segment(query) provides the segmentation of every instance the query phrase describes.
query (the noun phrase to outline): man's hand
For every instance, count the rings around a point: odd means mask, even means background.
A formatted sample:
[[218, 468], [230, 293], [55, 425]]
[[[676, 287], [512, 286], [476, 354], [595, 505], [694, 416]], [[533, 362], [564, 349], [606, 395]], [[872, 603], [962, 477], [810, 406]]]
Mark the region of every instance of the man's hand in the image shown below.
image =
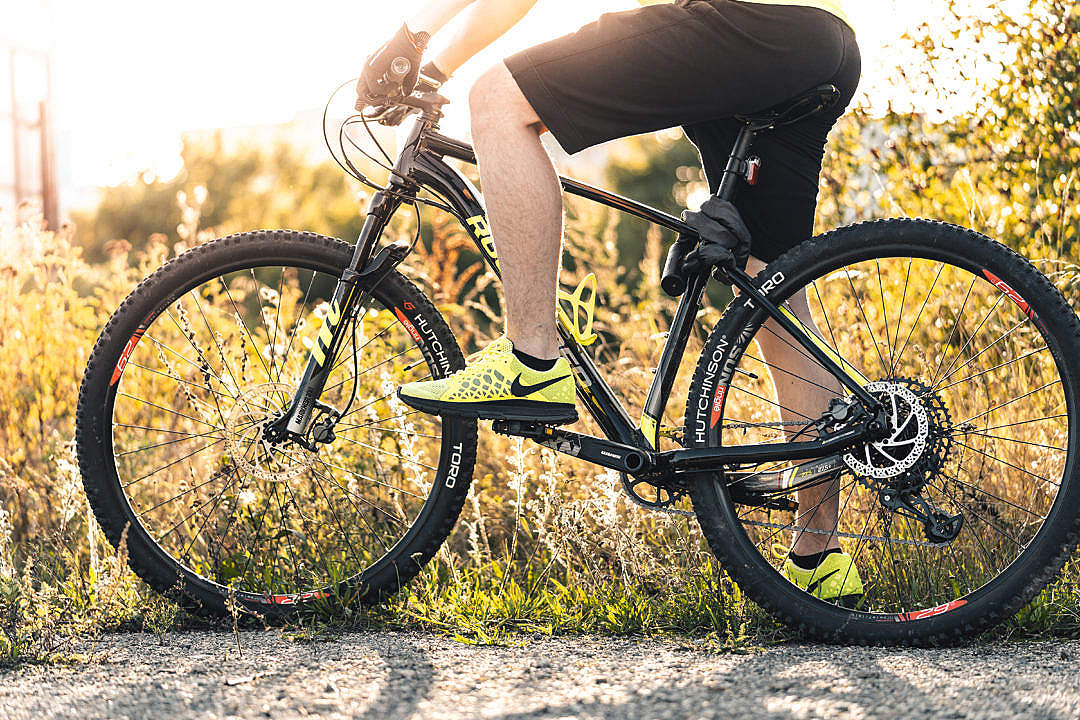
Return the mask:
[[[404, 24], [401, 29], [385, 44], [368, 59], [357, 84], [358, 106], [365, 104], [377, 104], [396, 94], [409, 95], [416, 85], [420, 69], [420, 61], [428, 39], [427, 33], [412, 33]], [[403, 58], [409, 62], [408, 70], [399, 78], [395, 78], [392, 66], [397, 58]]]
[[728, 268], [734, 267], [745, 268], [750, 252], [751, 235], [738, 211], [732, 203], [722, 200], [712, 195], [702, 206], [700, 212], [685, 211], [681, 218], [698, 233], [702, 240], [698, 248], [685, 257], [683, 268], [692, 272], [707, 268], [721, 267]]

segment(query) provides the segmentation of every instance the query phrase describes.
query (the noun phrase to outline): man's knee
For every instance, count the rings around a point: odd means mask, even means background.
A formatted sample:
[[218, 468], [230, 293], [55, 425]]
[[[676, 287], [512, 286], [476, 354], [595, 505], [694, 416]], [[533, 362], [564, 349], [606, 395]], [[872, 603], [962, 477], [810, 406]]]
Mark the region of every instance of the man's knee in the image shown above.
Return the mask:
[[539, 125], [538, 117], [507, 68], [503, 63], [499, 63], [483, 73], [473, 84], [469, 93], [469, 106], [474, 134], [494, 124], [505, 125], [509, 124], [523, 127]]

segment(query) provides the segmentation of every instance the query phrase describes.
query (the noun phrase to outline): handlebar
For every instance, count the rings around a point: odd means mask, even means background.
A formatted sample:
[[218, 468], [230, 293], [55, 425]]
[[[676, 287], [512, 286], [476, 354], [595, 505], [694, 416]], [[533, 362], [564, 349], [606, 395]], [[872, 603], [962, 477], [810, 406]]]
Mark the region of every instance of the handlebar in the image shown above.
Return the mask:
[[661, 286], [665, 293], [672, 297], [679, 297], [687, 290], [688, 282], [683, 270], [683, 263], [687, 254], [692, 250], [697, 242], [697, 238], [690, 238], [680, 235], [674, 243], [670, 246], [661, 277]]
[[[399, 126], [411, 113], [420, 112], [441, 117], [441, 107], [450, 100], [436, 92], [442, 85], [436, 81], [421, 75], [412, 94], [407, 96], [399, 95], [388, 97], [382, 105], [368, 105], [361, 97], [357, 100], [356, 109], [363, 113], [366, 120], [376, 122], [385, 126]], [[404, 77], [409, 71], [411, 64], [407, 58], [396, 58], [391, 64], [391, 72], [398, 72], [404, 70], [400, 77]]]

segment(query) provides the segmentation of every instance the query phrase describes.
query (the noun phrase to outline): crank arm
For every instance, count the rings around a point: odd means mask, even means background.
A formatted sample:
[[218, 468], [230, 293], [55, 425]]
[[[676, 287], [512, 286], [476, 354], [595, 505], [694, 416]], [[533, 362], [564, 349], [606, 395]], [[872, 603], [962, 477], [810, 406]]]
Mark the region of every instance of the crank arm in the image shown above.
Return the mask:
[[648, 454], [635, 447], [591, 436], [559, 429], [533, 422], [497, 420], [493, 424], [493, 430], [500, 434], [527, 438], [556, 451], [577, 457], [600, 466], [626, 473], [633, 474], [648, 470], [652, 465], [652, 461]]

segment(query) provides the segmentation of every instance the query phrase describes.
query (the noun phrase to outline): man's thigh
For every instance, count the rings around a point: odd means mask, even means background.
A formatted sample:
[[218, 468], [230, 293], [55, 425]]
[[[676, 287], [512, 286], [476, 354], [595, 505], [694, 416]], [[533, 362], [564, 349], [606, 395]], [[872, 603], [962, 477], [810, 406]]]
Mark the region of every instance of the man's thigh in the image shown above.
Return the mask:
[[528, 102], [566, 151], [572, 153], [610, 139], [762, 110], [822, 82], [835, 70], [844, 49], [840, 20], [815, 8], [735, 2], [728, 0], [680, 0], [674, 4], [657, 5], [605, 15], [574, 33], [508, 57], [505, 63]]

